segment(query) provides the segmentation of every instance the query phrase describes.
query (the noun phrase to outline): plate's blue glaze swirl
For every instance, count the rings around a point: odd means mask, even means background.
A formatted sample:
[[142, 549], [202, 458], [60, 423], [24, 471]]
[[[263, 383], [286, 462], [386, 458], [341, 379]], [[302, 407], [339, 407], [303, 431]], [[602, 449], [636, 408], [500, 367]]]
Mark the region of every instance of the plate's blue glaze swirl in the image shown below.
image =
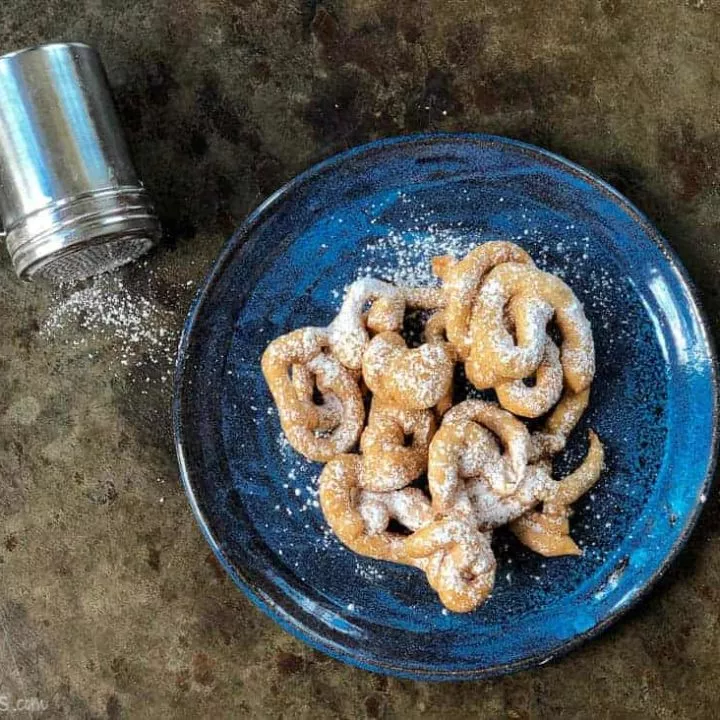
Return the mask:
[[[212, 547], [237, 584], [261, 607], [294, 634], [336, 657], [373, 670], [425, 679], [476, 678], [542, 662], [603, 629], [651, 586], [685, 540], [708, 492], [714, 458], [716, 385], [713, 353], [700, 312], [678, 260], [642, 215], [606, 184], [565, 160], [528, 145], [488, 136], [434, 134], [374, 143], [326, 161], [291, 182], [251, 215], [220, 256], [191, 312], [181, 344], [176, 381], [176, 439], [183, 479], [193, 508]], [[305, 462], [280, 441], [278, 420], [259, 369], [259, 356], [269, 340], [298, 326], [327, 323], [337, 310], [337, 292], [366, 269], [387, 267], [397, 256], [428, 258], [428, 225], [435, 237], [452, 237], [457, 250], [490, 238], [512, 238], [528, 249], [542, 267], [562, 273], [584, 303], [594, 329], [598, 361], [591, 406], [557, 470], [570, 468], [584, 452], [586, 429], [593, 426], [605, 443], [608, 467], [593, 494], [578, 504], [572, 533], [585, 549], [584, 557], [546, 560], [523, 549], [509, 536], [500, 532], [495, 543], [499, 560], [498, 580], [491, 600], [467, 616], [446, 614], [417, 571], [357, 558], [329, 536], [313, 494], [319, 467]]]

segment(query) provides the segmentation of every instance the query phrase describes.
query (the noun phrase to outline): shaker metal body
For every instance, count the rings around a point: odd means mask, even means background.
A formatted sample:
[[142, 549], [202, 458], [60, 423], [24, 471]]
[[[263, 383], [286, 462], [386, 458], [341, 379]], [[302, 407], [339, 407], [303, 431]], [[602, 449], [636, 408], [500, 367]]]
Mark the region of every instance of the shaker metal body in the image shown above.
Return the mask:
[[37, 46], [0, 57], [0, 213], [12, 261], [18, 276], [29, 279], [35, 275], [64, 280], [96, 274], [130, 261], [147, 250], [160, 236], [160, 227], [149, 196], [136, 175], [107, 83], [100, 57], [94, 49], [81, 43]]

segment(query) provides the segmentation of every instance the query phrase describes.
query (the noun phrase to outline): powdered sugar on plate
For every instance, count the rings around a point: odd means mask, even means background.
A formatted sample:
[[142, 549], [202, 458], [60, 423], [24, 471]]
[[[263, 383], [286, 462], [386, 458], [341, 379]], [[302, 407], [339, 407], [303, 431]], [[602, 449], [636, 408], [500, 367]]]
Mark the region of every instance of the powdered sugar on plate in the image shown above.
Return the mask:
[[467, 234], [453, 228], [443, 228], [430, 223], [423, 231], [418, 224], [412, 230], [404, 231], [393, 230], [368, 244], [363, 252], [364, 265], [358, 270], [357, 277], [370, 276], [384, 279], [398, 285], [405, 285], [413, 287], [432, 285], [437, 285], [439, 280], [432, 274], [431, 263], [433, 256], [448, 255], [457, 258], [463, 255], [472, 244]]

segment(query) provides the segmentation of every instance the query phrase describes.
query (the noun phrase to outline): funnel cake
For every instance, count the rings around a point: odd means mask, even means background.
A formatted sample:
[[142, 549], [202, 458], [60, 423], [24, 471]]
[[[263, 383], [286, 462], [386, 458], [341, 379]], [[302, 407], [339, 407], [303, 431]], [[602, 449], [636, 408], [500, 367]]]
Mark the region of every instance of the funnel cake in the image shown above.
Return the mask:
[[[463, 258], [437, 257], [432, 266], [442, 286], [413, 289], [366, 277], [351, 284], [336, 318], [327, 327], [298, 329], [271, 342], [262, 356], [262, 369], [278, 409], [281, 424], [291, 446], [311, 460], [326, 463], [319, 479], [320, 506], [327, 522], [340, 541], [352, 551], [379, 560], [403, 564], [420, 570], [445, 606], [455, 612], [471, 612], [491, 597], [497, 565], [491, 543], [494, 530], [507, 525], [521, 543], [544, 557], [581, 554], [570, 534], [571, 506], [598, 481], [605, 461], [602, 443], [591, 430], [588, 454], [576, 470], [560, 480], [552, 476], [551, 459], [561, 451], [588, 406], [595, 367], [594, 345], [590, 324], [576, 295], [562, 280], [537, 268], [528, 252], [509, 242], [493, 241], [474, 248]], [[403, 333], [407, 310], [425, 310], [421, 344], [409, 346]], [[463, 399], [463, 384], [455, 382], [457, 363], [463, 363], [468, 380], [479, 389], [494, 391], [495, 399]], [[532, 433], [524, 421], [544, 418]]]

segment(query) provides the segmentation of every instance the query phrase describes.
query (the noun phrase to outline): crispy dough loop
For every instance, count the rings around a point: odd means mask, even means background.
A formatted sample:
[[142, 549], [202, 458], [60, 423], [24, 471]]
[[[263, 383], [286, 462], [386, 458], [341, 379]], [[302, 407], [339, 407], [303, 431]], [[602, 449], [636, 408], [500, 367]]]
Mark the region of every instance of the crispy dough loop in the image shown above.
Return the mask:
[[362, 490], [363, 474], [362, 457], [355, 455], [339, 455], [325, 466], [319, 480], [319, 496], [323, 513], [333, 531], [343, 544], [355, 552], [377, 559], [418, 566], [417, 562], [405, 552], [406, 536], [388, 531], [387, 527], [391, 519], [395, 519], [409, 529], [419, 528], [432, 520], [432, 512], [429, 500], [417, 488], [406, 488], [386, 493], [378, 493]]
[[528, 463], [531, 447], [530, 435], [525, 425], [510, 413], [489, 402], [478, 400], [465, 400], [447, 412], [430, 448], [428, 477], [433, 500], [437, 497], [441, 510], [451, 503], [460, 486], [457, 468], [466, 449], [466, 423], [471, 422], [486, 428], [500, 439], [507, 452], [493, 462], [485, 462], [488, 479], [494, 492], [503, 495], [511, 494], [522, 480]]
[[[329, 344], [333, 354], [349, 369], [360, 369], [362, 365], [362, 357], [370, 340], [369, 329], [376, 333], [402, 330], [406, 308], [434, 309], [441, 306], [444, 300], [440, 288], [421, 288], [399, 287], [387, 282], [371, 278], [361, 278], [350, 285], [347, 291], [338, 315], [328, 327]], [[368, 303], [371, 307], [366, 311]]]
[[[263, 354], [261, 363], [263, 372], [277, 407], [282, 428], [291, 446], [308, 459], [319, 462], [326, 462], [338, 454], [349, 450], [358, 442], [365, 418], [364, 405], [357, 381], [335, 358], [322, 352], [329, 342], [324, 331], [316, 328], [304, 328], [287, 334], [271, 342]], [[306, 387], [299, 393], [289, 374], [293, 366], [305, 366], [315, 377], [315, 381], [323, 396], [336, 398], [342, 408], [340, 422], [331, 428], [327, 426], [333, 411], [321, 412], [308, 398]]]
[[[363, 489], [379, 492], [386, 492], [402, 488], [416, 480], [426, 470], [428, 448], [436, 427], [435, 420], [432, 412], [428, 410], [407, 410], [384, 404], [375, 398], [370, 411], [367, 426], [361, 437], [360, 445], [363, 456], [364, 471], [362, 481]], [[406, 442], [408, 436], [411, 440], [409, 446]]]
[[459, 261], [454, 261], [446, 256], [433, 259], [433, 270], [441, 277], [446, 300], [446, 308], [445, 312], [448, 338], [455, 347], [459, 357], [463, 360], [468, 357], [472, 343], [471, 330], [471, 321], [477, 296], [485, 277], [490, 270], [499, 264], [509, 262], [524, 263], [534, 267], [532, 259], [526, 252], [513, 243], [502, 241], [489, 241], [475, 248]]
[[365, 351], [362, 364], [365, 381], [369, 389], [384, 403], [407, 409], [424, 409], [434, 407], [451, 390], [455, 356], [450, 344], [439, 342], [426, 343], [417, 348], [408, 348], [403, 338], [397, 332], [384, 332], [374, 337]]
[[[462, 514], [472, 516], [476, 525], [483, 531], [489, 531], [521, 516], [545, 498], [552, 481], [548, 468], [541, 464], [531, 466], [526, 464], [531, 440], [524, 425], [505, 411], [492, 404], [481, 401], [466, 401], [450, 411], [432, 442], [429, 455], [428, 478], [435, 512], [445, 515]], [[503, 455], [496, 439], [496, 433], [508, 448], [508, 452]], [[512, 477], [512, 484], [508, 484], [508, 477]]]
[[558, 347], [551, 339], [546, 338], [544, 353], [540, 363], [534, 374], [534, 386], [527, 386], [523, 380], [511, 380], [501, 381], [494, 387], [500, 404], [503, 408], [521, 417], [530, 418], [537, 418], [545, 414], [557, 403], [561, 396], [563, 388], [563, 374]]
[[[319, 480], [321, 508], [333, 531], [343, 544], [353, 551], [369, 557], [413, 566], [425, 571], [431, 586], [435, 589], [444, 605], [454, 612], [469, 612], [486, 600], [493, 587], [496, 564], [490, 544], [491, 533], [480, 533], [474, 526], [472, 520], [456, 517], [435, 521], [429, 501], [418, 488], [406, 488], [385, 493], [378, 493], [361, 489], [363, 468], [361, 457], [353, 455], [339, 455], [325, 466]], [[413, 532], [409, 535], [391, 532], [387, 528], [392, 518]]]
[[593, 487], [599, 478], [604, 464], [604, 449], [597, 435], [591, 431], [589, 437], [590, 444], [587, 456], [581, 465], [572, 473], [565, 478], [552, 484], [544, 501], [542, 510], [533, 511], [510, 523], [510, 529], [520, 541], [535, 552], [547, 557], [567, 555], [581, 555], [582, 551], [571, 537], [569, 528], [570, 504], [576, 501], [585, 493]]
[[[595, 370], [594, 345], [590, 326], [579, 301], [572, 291], [560, 278], [527, 265], [515, 263], [505, 263], [494, 268], [487, 276], [477, 297], [470, 328], [471, 346], [466, 365], [466, 372], [472, 383], [481, 389], [493, 387], [504, 379], [522, 379], [532, 376], [542, 359], [546, 340], [545, 328], [552, 316], [562, 335], [561, 362], [565, 381], [571, 390], [578, 393], [590, 386]], [[518, 296], [528, 299], [514, 311], [516, 339], [506, 327], [505, 310], [511, 300]]]
[[405, 549], [409, 557], [426, 560], [425, 568], [429, 583], [435, 589], [444, 605], [452, 611], [462, 613], [474, 610], [487, 599], [494, 585], [496, 562], [490, 543], [491, 533], [480, 533], [471, 520], [455, 517], [446, 517], [428, 524], [411, 535], [406, 542]]

